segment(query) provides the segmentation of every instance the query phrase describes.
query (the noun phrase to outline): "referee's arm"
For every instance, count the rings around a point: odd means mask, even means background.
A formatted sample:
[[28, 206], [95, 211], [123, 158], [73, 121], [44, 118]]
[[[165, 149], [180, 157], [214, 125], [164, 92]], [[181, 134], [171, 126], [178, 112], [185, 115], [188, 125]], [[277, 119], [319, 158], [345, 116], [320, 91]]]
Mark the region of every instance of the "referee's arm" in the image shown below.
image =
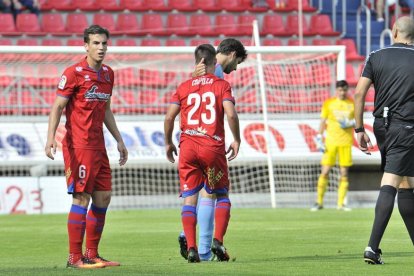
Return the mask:
[[356, 88], [356, 92], [354, 96], [355, 114], [355, 128], [360, 128], [364, 126], [363, 121], [363, 117], [365, 102], [365, 98], [369, 88], [370, 87], [372, 83], [371, 79], [364, 77], [360, 77]]

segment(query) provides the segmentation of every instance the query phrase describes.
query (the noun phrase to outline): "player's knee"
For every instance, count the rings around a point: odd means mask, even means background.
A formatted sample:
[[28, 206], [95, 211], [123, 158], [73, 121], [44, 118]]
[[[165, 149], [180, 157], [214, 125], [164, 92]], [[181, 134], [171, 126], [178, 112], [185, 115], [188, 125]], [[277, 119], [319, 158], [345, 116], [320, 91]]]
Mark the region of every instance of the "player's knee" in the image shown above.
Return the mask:
[[86, 209], [88, 206], [90, 201], [91, 195], [90, 195], [86, 193], [74, 193], [72, 196], [73, 200], [73, 204], [85, 207]]

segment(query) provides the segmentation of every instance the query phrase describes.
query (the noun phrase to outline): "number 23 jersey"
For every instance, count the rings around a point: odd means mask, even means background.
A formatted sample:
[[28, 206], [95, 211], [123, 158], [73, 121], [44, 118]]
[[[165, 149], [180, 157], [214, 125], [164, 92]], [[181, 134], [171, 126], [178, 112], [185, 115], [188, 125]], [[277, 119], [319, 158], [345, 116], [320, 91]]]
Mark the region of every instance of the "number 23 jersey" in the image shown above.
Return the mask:
[[172, 97], [172, 103], [180, 105], [180, 117], [181, 141], [187, 137], [194, 141], [211, 146], [224, 146], [225, 141], [224, 120], [224, 114], [223, 101], [230, 101], [235, 105], [235, 100], [232, 94], [230, 83], [211, 74], [208, 74], [203, 76], [194, 78], [186, 81], [180, 85]]

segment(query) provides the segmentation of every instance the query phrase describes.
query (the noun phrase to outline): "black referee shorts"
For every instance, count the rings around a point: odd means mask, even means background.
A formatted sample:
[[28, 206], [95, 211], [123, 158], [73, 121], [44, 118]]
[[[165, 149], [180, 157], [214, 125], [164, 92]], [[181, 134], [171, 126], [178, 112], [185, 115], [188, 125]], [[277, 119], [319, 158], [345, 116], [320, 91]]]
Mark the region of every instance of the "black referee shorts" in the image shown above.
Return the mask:
[[374, 122], [374, 132], [381, 155], [381, 169], [385, 172], [401, 176], [407, 176], [414, 177], [414, 122], [410, 122], [394, 119], [390, 120], [388, 130], [384, 126], [383, 118], [376, 118]]

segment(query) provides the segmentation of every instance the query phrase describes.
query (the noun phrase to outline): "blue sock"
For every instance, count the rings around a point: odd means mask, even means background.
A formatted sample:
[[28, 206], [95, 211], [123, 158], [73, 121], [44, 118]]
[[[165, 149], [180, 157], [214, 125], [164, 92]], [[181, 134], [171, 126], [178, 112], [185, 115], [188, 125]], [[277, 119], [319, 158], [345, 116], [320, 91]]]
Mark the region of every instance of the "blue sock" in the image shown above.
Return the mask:
[[199, 203], [197, 214], [197, 220], [199, 227], [199, 244], [198, 251], [202, 259], [204, 254], [209, 259], [211, 249], [211, 245], [214, 228], [214, 223], [215, 199], [205, 198], [200, 198]]

